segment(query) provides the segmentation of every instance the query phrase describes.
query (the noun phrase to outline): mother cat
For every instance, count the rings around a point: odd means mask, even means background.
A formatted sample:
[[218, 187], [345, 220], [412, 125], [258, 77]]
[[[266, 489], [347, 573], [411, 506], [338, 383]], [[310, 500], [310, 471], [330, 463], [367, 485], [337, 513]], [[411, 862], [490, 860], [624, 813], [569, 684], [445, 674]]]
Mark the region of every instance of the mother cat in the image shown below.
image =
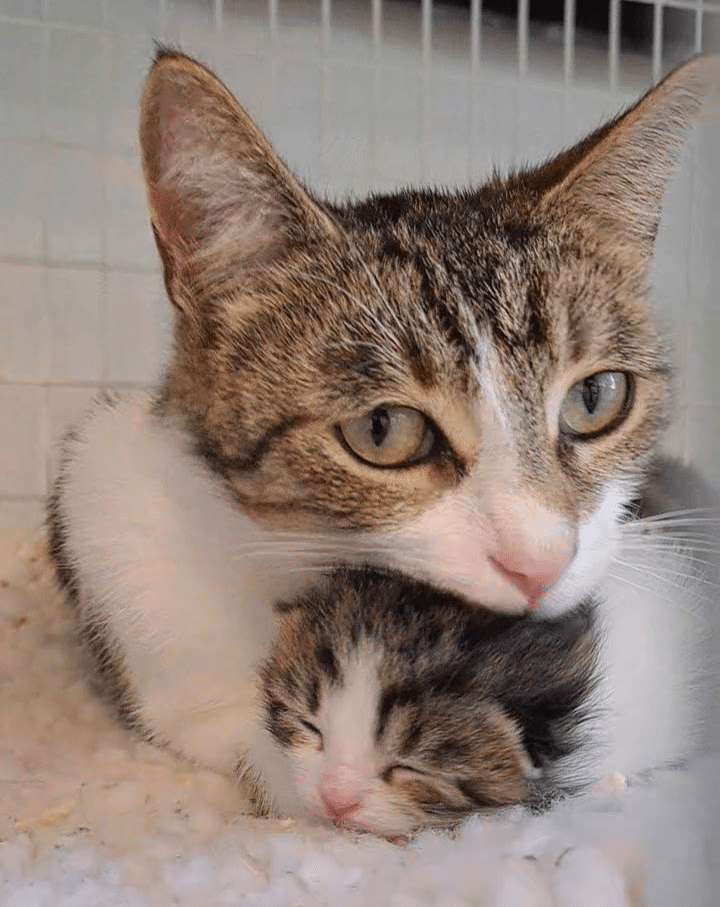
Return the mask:
[[254, 669], [274, 634], [273, 602], [295, 595], [331, 562], [361, 560], [393, 566], [502, 611], [559, 614], [597, 593], [604, 599], [606, 720], [598, 732], [609, 746], [599, 769], [637, 770], [683, 757], [691, 744], [701, 708], [690, 693], [702, 646], [697, 587], [663, 580], [690, 574], [682, 552], [625, 523], [655, 455], [666, 416], [669, 368], [646, 296], [646, 277], [664, 191], [683, 137], [717, 71], [717, 60], [698, 58], [675, 71], [626, 113], [542, 166], [466, 191], [407, 190], [341, 206], [320, 202], [300, 185], [226, 88], [207, 69], [181, 54], [161, 49], [145, 84], [140, 134], [152, 223], [176, 317], [174, 351], [163, 382], [153, 398], [102, 402], [66, 439], [64, 462], [49, 509], [51, 548], [61, 580], [77, 603], [84, 634], [124, 718], [144, 734], [209, 767], [232, 772], [246, 725], [256, 713]]

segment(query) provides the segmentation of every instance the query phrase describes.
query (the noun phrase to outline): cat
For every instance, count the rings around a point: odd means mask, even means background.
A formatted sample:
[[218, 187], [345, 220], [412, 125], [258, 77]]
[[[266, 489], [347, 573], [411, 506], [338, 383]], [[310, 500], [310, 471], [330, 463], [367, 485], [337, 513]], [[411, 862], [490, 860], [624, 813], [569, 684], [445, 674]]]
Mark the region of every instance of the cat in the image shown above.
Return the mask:
[[564, 614], [593, 597], [599, 598], [598, 631], [603, 640], [599, 697], [606, 719], [597, 726], [597, 774], [636, 771], [685, 758], [696, 743], [703, 707], [691, 688], [702, 674], [703, 598], [682, 538], [657, 537], [658, 522], [632, 521], [668, 417], [669, 363], [646, 293], [647, 274], [664, 193], [684, 137], [718, 71], [717, 58], [696, 58], [673, 72], [628, 110], [549, 162], [467, 190], [408, 189], [342, 205], [319, 201], [298, 182], [227, 88], [204, 66], [176, 51], [159, 49], [144, 86], [139, 136], [150, 214], [169, 299], [175, 307], [174, 349], [161, 384], [153, 394], [103, 400], [68, 434], [48, 511], [49, 547], [61, 583], [76, 606], [79, 627], [124, 721], [144, 736], [218, 772], [234, 772], [261, 708], [254, 680], [279, 625], [273, 603], [293, 599], [339, 561], [393, 569], [492, 609], [535, 620]]
[[292, 602], [278, 607], [283, 616], [270, 652], [259, 671], [262, 712], [238, 771], [249, 784], [260, 811], [336, 824], [345, 828], [396, 838], [430, 827], [449, 828], [475, 812], [519, 804], [541, 807], [574, 790], [592, 711], [598, 643], [591, 603], [556, 618], [534, 621], [487, 610], [400, 574], [368, 568], [338, 568]]

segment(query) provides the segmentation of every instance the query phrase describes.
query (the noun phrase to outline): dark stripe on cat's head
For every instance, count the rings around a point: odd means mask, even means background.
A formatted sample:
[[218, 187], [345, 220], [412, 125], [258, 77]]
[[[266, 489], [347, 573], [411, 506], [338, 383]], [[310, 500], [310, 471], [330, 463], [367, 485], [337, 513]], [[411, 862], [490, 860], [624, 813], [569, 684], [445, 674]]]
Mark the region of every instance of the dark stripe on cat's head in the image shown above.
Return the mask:
[[378, 740], [383, 736], [392, 713], [396, 710], [415, 705], [425, 697], [426, 691], [417, 683], [410, 682], [400, 686], [393, 686], [383, 691], [378, 705], [375, 735]]
[[315, 660], [325, 676], [326, 680], [332, 685], [341, 685], [343, 682], [343, 673], [338, 661], [329, 641], [324, 639], [316, 648], [315, 653]]

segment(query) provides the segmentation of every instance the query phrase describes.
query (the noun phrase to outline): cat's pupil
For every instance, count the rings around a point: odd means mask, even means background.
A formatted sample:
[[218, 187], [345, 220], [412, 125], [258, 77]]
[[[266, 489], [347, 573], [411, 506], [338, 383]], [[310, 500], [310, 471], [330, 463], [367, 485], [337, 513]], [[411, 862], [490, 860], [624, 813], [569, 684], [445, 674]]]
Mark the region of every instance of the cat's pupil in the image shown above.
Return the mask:
[[597, 406], [600, 396], [600, 388], [598, 380], [595, 376], [590, 376], [583, 381], [582, 398], [588, 414], [593, 414]]
[[375, 409], [371, 416], [371, 436], [374, 444], [377, 448], [385, 441], [389, 428], [390, 422], [390, 418], [386, 410], [382, 409]]

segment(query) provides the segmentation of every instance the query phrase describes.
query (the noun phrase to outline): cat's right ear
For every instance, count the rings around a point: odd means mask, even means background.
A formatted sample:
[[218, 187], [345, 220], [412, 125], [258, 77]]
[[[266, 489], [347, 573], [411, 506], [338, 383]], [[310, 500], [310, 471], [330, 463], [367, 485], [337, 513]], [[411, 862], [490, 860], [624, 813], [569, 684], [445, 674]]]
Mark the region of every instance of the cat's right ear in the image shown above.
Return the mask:
[[544, 196], [544, 204], [559, 207], [566, 217], [585, 220], [597, 232], [609, 227], [609, 235], [615, 238], [619, 236], [647, 262], [651, 254], [658, 226], [664, 193], [677, 163], [686, 132], [704, 110], [713, 110], [720, 87], [720, 56], [698, 56], [675, 69], [627, 111], [551, 162], [541, 172], [553, 184]]
[[152, 225], [165, 273], [165, 283], [173, 303], [194, 320], [206, 294], [245, 272], [271, 265], [292, 246], [335, 235], [337, 231], [329, 216], [314, 202], [275, 153], [272, 146], [220, 80], [199, 63], [178, 52], [160, 49], [147, 77], [143, 93], [140, 124], [140, 143]]

